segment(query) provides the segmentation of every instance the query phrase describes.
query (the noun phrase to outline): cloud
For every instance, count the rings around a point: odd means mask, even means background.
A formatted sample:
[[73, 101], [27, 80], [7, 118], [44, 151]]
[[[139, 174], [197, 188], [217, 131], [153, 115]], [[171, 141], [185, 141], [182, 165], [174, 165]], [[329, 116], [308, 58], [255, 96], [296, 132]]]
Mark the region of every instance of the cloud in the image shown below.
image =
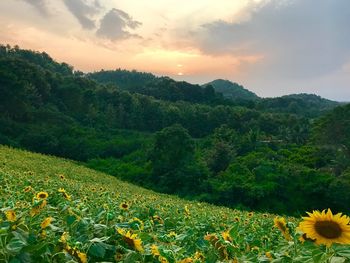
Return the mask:
[[22, 0], [25, 2], [33, 6], [37, 11], [43, 15], [48, 16], [49, 14], [49, 9], [47, 4], [47, 0]]
[[86, 2], [83, 0], [64, 0], [64, 2], [69, 11], [74, 15], [84, 29], [92, 29], [96, 28], [95, 21], [93, 18], [94, 15], [98, 14], [101, 8], [99, 1], [95, 0], [95, 1], [91, 3]]
[[101, 19], [100, 23], [100, 27], [97, 31], [96, 34], [101, 37], [109, 39], [113, 41], [114, 40], [124, 39], [132, 37], [141, 37], [135, 34], [131, 34], [128, 30], [137, 28], [143, 24], [135, 20], [128, 14], [121, 10], [113, 8]]
[[251, 10], [250, 19], [237, 23], [232, 23], [225, 21], [215, 21], [204, 24], [194, 34], [194, 40], [203, 53], [214, 55], [259, 54], [264, 56], [262, 63], [252, 66], [255, 74], [269, 74], [275, 77], [290, 78], [311, 78], [330, 73], [342, 67], [350, 56], [350, 26], [350, 0], [322, 0], [318, 1], [306, 0], [292, 0], [286, 1], [272, 0]]

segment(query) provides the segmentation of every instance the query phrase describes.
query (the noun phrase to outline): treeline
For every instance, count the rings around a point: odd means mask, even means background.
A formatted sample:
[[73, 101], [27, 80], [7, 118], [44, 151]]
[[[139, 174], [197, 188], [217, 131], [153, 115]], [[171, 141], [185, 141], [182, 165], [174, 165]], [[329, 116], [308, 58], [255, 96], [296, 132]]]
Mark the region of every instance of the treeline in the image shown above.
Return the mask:
[[[349, 157], [344, 150], [338, 150], [346, 144], [346, 139], [330, 147], [326, 142], [328, 137], [317, 136], [326, 131], [333, 140], [332, 122], [328, 122], [330, 114], [313, 125], [305, 107], [305, 113], [292, 114], [276, 111], [277, 107], [259, 109], [256, 104], [245, 106], [229, 102], [212, 89], [175, 81], [168, 78], [157, 78], [147, 73], [117, 71], [120, 78], [112, 72], [110, 78], [115, 78], [126, 86], [119, 88], [118, 82], [97, 80], [108, 84], [99, 83], [89, 75], [82, 74], [65, 63], [57, 63], [46, 54], [0, 45], [0, 143], [85, 162], [90, 167], [104, 171], [124, 179], [156, 190], [229, 206], [288, 213], [327, 207], [345, 211], [349, 208], [342, 200], [350, 198]], [[340, 128], [337, 138], [346, 138], [347, 128]], [[323, 112], [323, 102], [313, 105]], [[298, 96], [297, 100], [303, 100], [311, 97]], [[337, 108], [334, 119], [339, 114]]]
[[149, 73], [117, 69], [115, 70], [101, 71], [87, 74], [87, 77], [95, 80], [99, 83], [116, 85], [120, 89], [135, 93], [151, 96], [158, 99], [175, 102], [176, 101], [185, 101], [193, 103], [212, 105], [217, 105], [240, 106], [261, 112], [282, 113], [286, 113], [311, 118], [317, 117], [339, 105], [338, 102], [325, 99], [313, 94], [298, 94], [290, 95], [274, 98], [261, 98], [252, 92], [248, 91], [242, 85], [225, 80], [216, 80], [202, 86], [192, 84], [182, 81], [176, 81], [166, 77], [157, 77]]
[[175, 102], [176, 101], [185, 101], [193, 103], [198, 103], [214, 105], [235, 105], [232, 101], [225, 99], [221, 93], [217, 93], [211, 85], [204, 87], [188, 83], [183, 81], [179, 82], [167, 77], [157, 77], [151, 74], [147, 73], [117, 69], [118, 70], [108, 71], [103, 70], [99, 72], [91, 73], [87, 75], [89, 78], [93, 79], [102, 84], [110, 84], [115, 85], [121, 89], [132, 93], [136, 93], [151, 96], [157, 99]]

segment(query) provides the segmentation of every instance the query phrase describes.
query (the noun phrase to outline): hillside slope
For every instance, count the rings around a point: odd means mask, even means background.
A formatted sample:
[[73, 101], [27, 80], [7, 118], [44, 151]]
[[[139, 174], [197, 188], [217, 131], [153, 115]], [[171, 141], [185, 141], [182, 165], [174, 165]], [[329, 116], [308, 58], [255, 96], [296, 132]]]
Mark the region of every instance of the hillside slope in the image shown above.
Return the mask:
[[236, 83], [234, 83], [230, 81], [221, 79], [217, 79], [208, 83], [203, 85], [203, 86], [212, 85], [214, 88], [216, 92], [222, 93], [224, 97], [229, 99], [236, 100], [258, 100], [259, 98], [256, 94], [246, 89], [242, 86]]
[[[239, 262], [263, 262], [273, 258], [298, 262], [305, 262], [315, 256], [325, 257], [325, 248], [299, 242], [294, 231], [295, 218], [288, 218], [288, 235], [295, 235], [294, 245], [290, 245], [276, 228], [271, 229], [274, 216], [270, 214], [257, 214], [217, 207], [202, 203], [184, 201], [178, 198], [149, 191], [120, 181], [115, 178], [83, 167], [71, 161], [9, 148], [0, 145], [0, 181], [1, 185], [0, 205], [2, 213], [0, 219], [0, 262], [121, 262], [215, 262], [235, 259]], [[349, 254], [349, 247], [338, 247], [337, 253]]]

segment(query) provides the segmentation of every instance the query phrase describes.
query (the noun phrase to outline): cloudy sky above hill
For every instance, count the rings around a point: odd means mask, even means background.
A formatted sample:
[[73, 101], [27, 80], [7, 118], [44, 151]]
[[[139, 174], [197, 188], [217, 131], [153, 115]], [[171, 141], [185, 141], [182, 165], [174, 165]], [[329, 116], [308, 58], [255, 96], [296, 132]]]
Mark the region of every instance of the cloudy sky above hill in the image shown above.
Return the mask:
[[350, 101], [350, 0], [344, 0], [159, 0], [141, 1], [137, 0], [0, 0], [0, 43], [13, 45], [46, 52], [59, 61], [64, 61], [85, 72], [103, 69], [123, 68], [140, 70], [201, 84], [217, 78], [223, 78], [238, 82], [261, 96], [278, 96], [293, 93], [315, 93], [330, 99]]

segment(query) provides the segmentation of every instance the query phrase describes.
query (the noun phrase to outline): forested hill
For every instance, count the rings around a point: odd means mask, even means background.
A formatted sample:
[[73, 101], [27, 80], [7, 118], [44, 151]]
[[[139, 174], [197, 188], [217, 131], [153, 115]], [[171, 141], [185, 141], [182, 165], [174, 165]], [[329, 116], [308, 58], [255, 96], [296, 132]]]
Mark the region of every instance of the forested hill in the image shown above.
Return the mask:
[[314, 94], [296, 94], [288, 95], [280, 97], [272, 98], [265, 98], [259, 101], [255, 107], [259, 110], [265, 110], [275, 112], [285, 112], [293, 114], [303, 115], [309, 117], [316, 117], [321, 115], [340, 105], [340, 103], [326, 99]]
[[228, 98], [232, 100], [258, 100], [259, 98], [256, 94], [246, 89], [242, 86], [236, 83], [234, 83], [230, 81], [221, 79], [218, 79], [203, 85], [203, 87], [210, 85], [212, 85], [214, 88], [216, 92], [222, 93], [225, 98]]
[[[350, 200], [350, 186], [349, 177], [350, 157], [345, 149], [349, 134], [347, 128], [348, 118], [343, 108], [338, 108], [316, 121], [312, 118], [323, 113], [322, 99], [309, 100], [310, 95], [301, 95], [271, 102], [271, 107], [261, 107], [260, 100], [249, 105], [229, 103], [211, 88], [195, 87], [192, 95], [186, 87], [176, 94], [181, 94], [188, 99], [167, 99], [163, 88], [169, 84], [174, 89], [191, 84], [175, 81], [168, 78], [154, 78], [151, 74], [141, 73], [146, 84], [140, 83], [140, 87], [154, 87], [148, 83], [159, 82], [159, 86], [155, 86], [152, 96], [129, 91], [129, 87], [121, 89], [117, 84], [101, 84], [64, 63], [57, 63], [45, 53], [40, 53], [0, 45], [0, 143], [80, 161], [92, 168], [106, 172], [128, 181], [160, 191], [232, 207], [241, 207], [258, 210], [288, 213], [330, 207], [336, 210], [348, 211], [348, 206], [343, 200]], [[295, 100], [295, 104], [304, 103], [299, 112], [284, 110], [286, 101]], [[199, 101], [200, 95], [209, 92], [215, 97], [215, 101]], [[337, 144], [330, 145], [326, 138], [334, 138], [345, 138]], [[343, 117], [339, 119], [344, 125], [338, 123], [336, 131], [331, 128], [338, 115]], [[121, 71], [117, 74], [135, 74], [135, 79], [129, 83], [136, 83], [136, 72]], [[311, 117], [308, 105], [312, 105], [316, 113]], [[328, 131], [328, 137], [320, 136], [324, 131]]]

